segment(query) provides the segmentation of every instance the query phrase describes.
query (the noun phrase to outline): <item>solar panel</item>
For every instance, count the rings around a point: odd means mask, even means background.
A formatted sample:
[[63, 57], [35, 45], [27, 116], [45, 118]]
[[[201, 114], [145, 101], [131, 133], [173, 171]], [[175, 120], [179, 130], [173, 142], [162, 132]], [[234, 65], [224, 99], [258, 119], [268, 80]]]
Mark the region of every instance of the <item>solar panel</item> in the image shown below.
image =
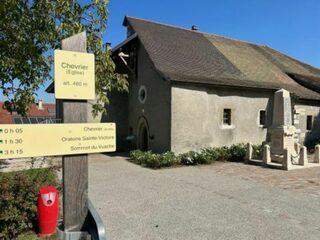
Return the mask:
[[35, 117], [31, 117], [29, 118], [31, 123], [34, 124], [38, 123], [37, 118]]
[[30, 124], [30, 121], [28, 117], [23, 117], [22, 120], [23, 124]]
[[39, 123], [44, 123], [46, 119], [45, 117], [37, 117], [38, 124]]
[[20, 117], [17, 117], [13, 118], [15, 124], [22, 124], [22, 121]]
[[55, 118], [51, 116], [52, 117], [14, 117], [13, 120], [15, 124], [45, 124], [60, 123], [61, 121], [61, 119], [55, 119]]

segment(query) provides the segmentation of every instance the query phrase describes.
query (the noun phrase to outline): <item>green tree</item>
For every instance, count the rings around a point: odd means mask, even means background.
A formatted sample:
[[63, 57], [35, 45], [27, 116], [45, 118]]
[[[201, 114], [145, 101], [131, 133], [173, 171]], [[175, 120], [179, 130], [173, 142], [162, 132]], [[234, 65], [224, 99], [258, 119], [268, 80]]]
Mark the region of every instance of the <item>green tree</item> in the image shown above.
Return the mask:
[[72, 0], [2, 0], [0, 7], [0, 89], [7, 100], [5, 103], [8, 111], [12, 111], [14, 107], [18, 113], [25, 116], [30, 106], [35, 100], [36, 93], [40, 86], [52, 79], [51, 72], [53, 60], [52, 57], [53, 49], [58, 49], [62, 39], [83, 31], [87, 31], [87, 38], [88, 52], [95, 53], [96, 73], [96, 86], [97, 102], [93, 107], [93, 114], [96, 115], [100, 112], [105, 112], [105, 106], [109, 104], [107, 96], [107, 92], [115, 90], [120, 91], [128, 91], [128, 82], [126, 76], [115, 72], [115, 66], [110, 56], [111, 52], [104, 47], [102, 38], [105, 33], [108, 20], [108, 0], [89, 0], [83, 4], [78, 1]]

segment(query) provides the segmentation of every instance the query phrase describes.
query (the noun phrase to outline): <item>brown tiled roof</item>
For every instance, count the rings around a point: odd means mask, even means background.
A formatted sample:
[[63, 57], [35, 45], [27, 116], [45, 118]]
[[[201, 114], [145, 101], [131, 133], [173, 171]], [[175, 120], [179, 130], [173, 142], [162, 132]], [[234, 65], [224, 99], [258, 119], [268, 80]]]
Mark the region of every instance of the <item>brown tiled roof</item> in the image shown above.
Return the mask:
[[132, 28], [144, 46], [150, 57], [155, 67], [166, 79], [176, 81], [202, 83], [209, 84], [245, 87], [271, 89], [276, 89], [285, 88], [300, 98], [305, 99], [320, 100], [320, 94], [313, 88], [309, 90], [309, 86], [300, 84], [288, 75], [289, 73], [302, 75], [320, 79], [320, 70], [311, 66], [289, 57], [275, 50], [268, 47], [227, 38], [219, 36], [148, 21], [130, 17], [126, 17], [124, 23]]
[[[54, 118], [55, 116], [55, 104], [47, 103], [43, 103], [42, 108], [43, 109], [39, 109], [36, 104], [32, 104], [27, 114], [28, 117], [50, 117]], [[12, 124], [15, 122], [12, 120], [16, 117], [21, 117], [21, 116], [14, 112], [12, 114], [7, 111], [4, 107], [4, 102], [0, 102], [0, 124]], [[49, 109], [51, 109], [54, 111], [50, 111], [49, 113]]]
[[51, 103], [43, 103], [42, 105], [42, 109], [39, 109], [36, 104], [32, 104], [30, 109], [29, 110], [27, 114], [29, 117], [48, 116], [53, 116], [55, 115], [55, 111], [53, 112], [49, 112], [49, 109], [51, 109], [55, 110], [55, 104]]
[[0, 124], [9, 124], [13, 123], [12, 119], [12, 115], [6, 110], [4, 108], [4, 103], [2, 102], [0, 102]]

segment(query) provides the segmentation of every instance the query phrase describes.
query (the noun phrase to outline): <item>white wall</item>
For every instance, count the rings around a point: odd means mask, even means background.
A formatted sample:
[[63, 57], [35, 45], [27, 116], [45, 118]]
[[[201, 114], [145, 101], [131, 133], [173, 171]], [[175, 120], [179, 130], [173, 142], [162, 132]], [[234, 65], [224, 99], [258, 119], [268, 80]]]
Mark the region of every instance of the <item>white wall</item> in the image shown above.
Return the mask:
[[[172, 108], [171, 113], [172, 117], [171, 136], [171, 149], [176, 152], [184, 152], [190, 150], [196, 150], [205, 147], [214, 147], [234, 144], [235, 143], [244, 143], [251, 142], [255, 144], [260, 144], [267, 139], [267, 128], [259, 126], [259, 110], [267, 110], [267, 126], [271, 125], [272, 119], [273, 91], [244, 90], [225, 88], [211, 88], [209, 91], [208, 88], [176, 85], [172, 87]], [[223, 108], [231, 108], [232, 112], [232, 124], [229, 128], [223, 125]]]

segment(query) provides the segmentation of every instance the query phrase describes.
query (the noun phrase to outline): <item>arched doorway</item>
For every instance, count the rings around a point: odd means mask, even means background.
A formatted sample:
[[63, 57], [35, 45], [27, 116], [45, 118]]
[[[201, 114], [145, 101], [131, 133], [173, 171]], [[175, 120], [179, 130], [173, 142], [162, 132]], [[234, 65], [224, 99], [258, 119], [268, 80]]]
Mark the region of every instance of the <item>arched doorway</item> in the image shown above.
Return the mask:
[[143, 151], [148, 151], [149, 149], [149, 134], [148, 125], [146, 120], [143, 116], [139, 121], [138, 126], [138, 135], [137, 144], [139, 149]]

